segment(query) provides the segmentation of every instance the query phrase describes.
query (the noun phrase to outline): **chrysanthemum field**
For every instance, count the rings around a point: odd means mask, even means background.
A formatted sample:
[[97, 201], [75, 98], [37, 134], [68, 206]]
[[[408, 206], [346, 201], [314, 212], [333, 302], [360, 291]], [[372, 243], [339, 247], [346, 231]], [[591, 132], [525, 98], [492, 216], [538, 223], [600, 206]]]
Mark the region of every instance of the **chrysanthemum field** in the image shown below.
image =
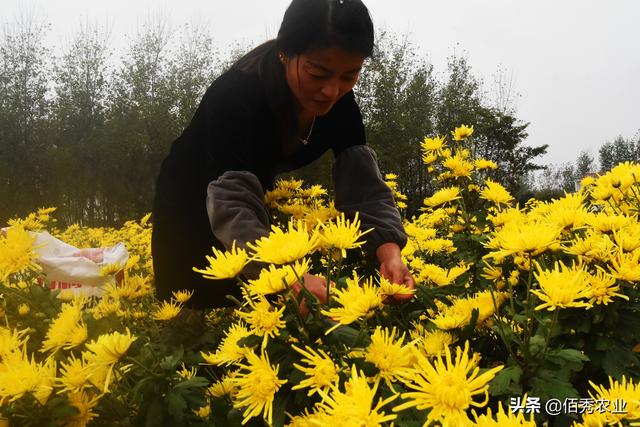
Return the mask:
[[[150, 240], [152, 224], [148, 216], [115, 229], [78, 227], [56, 228], [54, 208], [40, 209], [27, 217], [12, 219], [0, 245], [0, 426], [188, 426], [378, 426], [634, 425], [640, 418], [640, 221], [640, 165], [624, 163], [601, 175], [583, 180], [581, 190], [548, 202], [530, 200], [521, 207], [501, 184], [488, 178], [495, 163], [474, 157], [472, 127], [460, 126], [448, 137], [433, 136], [423, 140], [423, 162], [437, 187], [418, 216], [404, 219], [409, 242], [401, 252], [417, 283], [415, 290], [383, 280], [361, 246], [368, 236], [356, 217], [348, 219], [335, 210], [324, 188], [293, 180], [282, 180], [264, 199], [273, 221], [272, 234], [244, 247], [202, 254], [202, 266], [193, 266], [215, 286], [217, 280], [236, 276], [245, 296], [232, 308], [199, 312], [183, 307], [191, 295], [187, 291], [176, 293], [172, 302], [159, 302], [154, 296]], [[43, 230], [76, 247], [105, 247], [123, 241], [131, 255], [125, 266], [104, 266], [106, 276], [124, 267], [124, 283], [108, 285], [102, 299], [44, 287], [32, 233]], [[302, 278], [308, 273], [332, 280], [325, 304], [306, 291]], [[240, 273], [251, 259], [266, 265], [257, 279], [249, 280]], [[385, 176], [402, 213], [405, 198], [395, 190], [403, 174]], [[299, 295], [293, 288], [303, 282]]]

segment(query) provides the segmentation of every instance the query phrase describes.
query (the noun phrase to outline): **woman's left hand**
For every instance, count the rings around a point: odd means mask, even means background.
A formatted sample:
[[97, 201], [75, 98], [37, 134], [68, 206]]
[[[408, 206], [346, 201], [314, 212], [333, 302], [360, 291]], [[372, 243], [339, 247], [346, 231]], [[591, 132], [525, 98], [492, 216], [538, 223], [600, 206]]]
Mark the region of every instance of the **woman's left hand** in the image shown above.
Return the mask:
[[[411, 289], [415, 289], [415, 282], [408, 268], [402, 260], [400, 247], [395, 243], [390, 242], [380, 245], [376, 251], [376, 255], [380, 263], [380, 275], [393, 283], [402, 284]], [[390, 297], [397, 302], [404, 302], [411, 299], [413, 295], [395, 295]]]

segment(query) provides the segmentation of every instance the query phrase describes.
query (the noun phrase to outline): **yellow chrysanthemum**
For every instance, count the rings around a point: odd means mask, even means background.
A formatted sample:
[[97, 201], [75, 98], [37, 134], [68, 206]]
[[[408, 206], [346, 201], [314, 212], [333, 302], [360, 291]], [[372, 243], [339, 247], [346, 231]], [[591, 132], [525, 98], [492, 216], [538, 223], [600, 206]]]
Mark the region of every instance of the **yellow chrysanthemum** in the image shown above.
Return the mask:
[[268, 355], [264, 353], [259, 357], [250, 351], [247, 355], [247, 364], [239, 364], [240, 369], [232, 379], [238, 390], [234, 398], [234, 407], [240, 409], [244, 408], [243, 417], [243, 425], [251, 418], [262, 415], [264, 420], [270, 425], [272, 424], [273, 402], [276, 393], [282, 385], [288, 381], [278, 378], [278, 365], [272, 366], [269, 361]]
[[368, 317], [372, 315], [375, 309], [382, 307], [382, 297], [377, 287], [372, 284], [371, 278], [362, 282], [354, 271], [353, 278], [347, 278], [347, 287], [344, 289], [334, 289], [333, 299], [342, 307], [335, 307], [322, 311], [323, 314], [336, 320], [338, 324], [326, 332], [329, 333], [340, 325], [347, 325], [352, 323], [359, 319]]
[[360, 222], [358, 216], [358, 212], [356, 212], [354, 219], [350, 221], [346, 219], [343, 212], [338, 217], [326, 224], [320, 224], [322, 231], [320, 234], [320, 240], [323, 247], [331, 249], [334, 248], [339, 249], [343, 258], [346, 257], [346, 249], [351, 249], [361, 247], [366, 241], [357, 241], [363, 236], [374, 229], [369, 229], [363, 232], [360, 231]]
[[640, 250], [637, 250], [631, 253], [619, 253], [616, 257], [611, 260], [611, 271], [613, 276], [618, 279], [633, 282], [640, 281]]
[[305, 259], [296, 261], [295, 263], [279, 267], [277, 267], [272, 264], [262, 269], [258, 278], [254, 280], [249, 280], [248, 291], [253, 295], [262, 296], [277, 293], [286, 290], [295, 282], [310, 270], [309, 259]]
[[[469, 343], [465, 342], [464, 350], [457, 346], [455, 360], [453, 360], [450, 349], [445, 347], [445, 359], [438, 355], [433, 363], [426, 357], [418, 353], [415, 373], [411, 382], [406, 383], [407, 387], [416, 391], [403, 393], [402, 398], [408, 400], [404, 403], [395, 407], [393, 411], [400, 411], [408, 408], [415, 407], [419, 410], [430, 409], [425, 425], [429, 425], [431, 421], [440, 422], [446, 425], [460, 425], [469, 421], [466, 410], [472, 406], [477, 407], [484, 407], [488, 402], [488, 384], [503, 367], [502, 365], [490, 369], [479, 375], [480, 369], [477, 365], [477, 359], [468, 357]], [[476, 395], [484, 396], [484, 400], [480, 402], [473, 400]]]
[[26, 393], [31, 393], [44, 406], [52, 392], [55, 383], [56, 371], [55, 361], [51, 358], [39, 363], [34, 361], [33, 354], [29, 360], [24, 349], [11, 353], [5, 356], [0, 363], [0, 400], [6, 399], [6, 402], [12, 402], [20, 398]]
[[454, 154], [456, 155], [446, 158], [441, 164], [447, 169], [448, 169], [451, 176], [447, 175], [442, 178], [449, 178], [470, 177], [473, 170], [473, 164], [467, 160], [462, 156], [458, 153]]
[[414, 295], [417, 289], [413, 288], [409, 288], [403, 284], [392, 283], [381, 275], [378, 279], [380, 288], [380, 293], [385, 296], [404, 295]]
[[433, 208], [455, 200], [460, 199], [460, 191], [459, 187], [447, 187], [441, 189], [437, 191], [431, 196], [424, 199], [423, 203], [427, 206]]
[[598, 266], [598, 269], [595, 275], [589, 273], [588, 278], [590, 293], [591, 296], [589, 300], [589, 304], [601, 304], [606, 305], [610, 302], [612, 302], [612, 298], [619, 297], [629, 301], [629, 297], [623, 294], [618, 293], [620, 286], [616, 284], [616, 279], [610, 275], [608, 273]]
[[552, 311], [558, 308], [577, 307], [592, 307], [592, 304], [580, 300], [584, 298], [591, 298], [591, 291], [587, 279], [587, 275], [583, 268], [574, 266], [568, 267], [560, 262], [555, 261], [554, 270], [544, 270], [538, 263], [538, 273], [533, 273], [540, 286], [540, 290], [535, 289], [531, 291], [543, 301], [543, 304], [538, 305], [535, 309], [540, 310], [547, 308], [548, 311]]
[[424, 152], [428, 153], [433, 152], [440, 152], [446, 145], [444, 136], [438, 136], [434, 137], [425, 137], [421, 143], [421, 148]]
[[[533, 411], [529, 416], [528, 421], [523, 412], [513, 413], [510, 411], [505, 411], [502, 405], [502, 402], [498, 402], [498, 410], [495, 415], [495, 419], [494, 420], [491, 408], [487, 408], [487, 413], [482, 415], [477, 415], [474, 410], [472, 411], [474, 415], [474, 420], [473, 425], [477, 427], [536, 427]], [[526, 401], [526, 395], [524, 400]]]
[[470, 269], [471, 265], [466, 265], [454, 266], [448, 270], [433, 264], [423, 264], [421, 267], [418, 277], [418, 282], [423, 282], [432, 283], [438, 286], [446, 286], [454, 283], [456, 279]]
[[258, 240], [253, 244], [250, 243], [246, 245], [254, 251], [253, 259], [263, 262], [281, 265], [290, 263], [299, 260], [314, 251], [319, 240], [319, 235], [315, 232], [310, 235], [304, 222], [291, 220], [288, 224], [288, 229], [284, 231], [272, 224], [272, 230], [269, 235]]
[[207, 255], [206, 258], [210, 265], [204, 269], [200, 269], [193, 267], [194, 272], [201, 273], [204, 278], [215, 280], [229, 279], [238, 276], [249, 261], [248, 253], [243, 248], [236, 248], [235, 240], [230, 251], [221, 251], [214, 247], [212, 249], [214, 256]]
[[89, 378], [93, 375], [85, 360], [81, 358], [75, 358], [74, 356], [70, 356], [67, 363], [61, 362], [60, 376], [56, 379], [64, 391], [79, 391], [86, 387], [90, 386]]
[[412, 337], [418, 339], [416, 346], [416, 350], [420, 352], [426, 356], [431, 358], [437, 356], [445, 354], [445, 348], [447, 348], [455, 343], [456, 339], [453, 335], [447, 332], [436, 329], [437, 330], [427, 331], [420, 335], [412, 335]]
[[137, 338], [131, 334], [128, 328], [124, 334], [117, 331], [107, 334], [100, 335], [97, 340], [94, 340], [86, 344], [87, 349], [96, 355], [96, 360], [107, 365], [115, 364], [127, 351], [131, 345]]
[[308, 366], [304, 366], [296, 363], [292, 365], [297, 369], [305, 374], [306, 378], [297, 385], [291, 388], [294, 390], [309, 388], [307, 395], [311, 396], [321, 390], [326, 390], [339, 379], [338, 375], [339, 369], [329, 355], [321, 349], [314, 349], [308, 346], [302, 349], [294, 345], [290, 346], [304, 357], [300, 361]]
[[508, 294], [503, 292], [494, 292], [492, 296], [492, 291], [486, 290], [466, 298], [453, 298], [452, 305], [443, 307], [437, 315], [432, 320], [437, 327], [443, 330], [448, 330], [467, 326], [471, 321], [474, 308], [478, 310], [478, 316], [477, 323], [481, 324], [494, 314], [496, 307], [494, 304], [494, 298], [498, 308], [508, 297]]
[[460, 126], [455, 128], [455, 130], [451, 132], [455, 141], [461, 141], [466, 139], [472, 135], [474, 131], [474, 130], [473, 126], [468, 126], [463, 124]]
[[28, 337], [27, 335], [29, 331], [28, 329], [20, 330], [15, 329], [11, 329], [0, 326], [0, 360], [9, 354], [19, 350], [24, 344], [27, 341]]
[[183, 304], [190, 300], [193, 295], [194, 291], [181, 290], [176, 292], [176, 291], [172, 292], [172, 295], [176, 302]]
[[174, 318], [179, 315], [182, 309], [182, 305], [178, 302], [168, 301], [163, 301], [161, 305], [152, 313], [152, 318], [156, 320], [162, 320], [160, 321], [170, 320]]
[[500, 204], [508, 205], [513, 199], [510, 193], [499, 183], [495, 182], [490, 179], [485, 179], [485, 186], [480, 192], [480, 198], [487, 200], [497, 205], [502, 205]]
[[496, 251], [484, 256], [487, 257], [506, 256], [517, 253], [527, 253], [533, 255], [537, 255], [559, 244], [559, 238], [561, 231], [558, 227], [544, 222], [526, 221], [512, 221], [505, 224], [502, 229], [496, 231], [489, 242], [484, 245]]
[[477, 170], [490, 169], [497, 169], [498, 165], [494, 162], [490, 160], [484, 159], [479, 159], [475, 160], [474, 164]]
[[241, 339], [247, 337], [251, 334], [249, 330], [240, 324], [234, 324], [229, 327], [225, 334], [225, 338], [223, 339], [215, 353], [200, 353], [206, 364], [217, 365], [228, 365], [244, 359], [248, 353], [248, 349], [246, 347], [242, 347], [237, 343]]
[[[592, 399], [607, 402], [608, 410], [601, 414], [607, 422], [607, 425], [618, 425], [624, 420], [636, 420], [640, 418], [640, 385], [622, 375], [622, 379], [619, 381], [609, 377], [609, 388], [602, 385], [597, 385], [590, 380], [589, 383], [595, 391], [595, 395], [590, 391], [588, 392]], [[621, 407], [621, 402], [625, 402], [624, 407]], [[618, 408], [613, 407], [614, 404], [618, 404]]]
[[232, 397], [237, 393], [237, 389], [233, 381], [233, 375], [227, 375], [217, 382], [211, 385], [207, 390], [207, 395], [211, 397], [215, 397], [220, 398], [226, 396]]
[[387, 384], [391, 387], [391, 383], [401, 379], [410, 377], [413, 371], [412, 367], [413, 357], [413, 342], [405, 344], [404, 339], [405, 334], [397, 334], [395, 327], [390, 330], [377, 327], [371, 337], [371, 342], [368, 347], [364, 350], [365, 360], [372, 363], [378, 370], [377, 378], [384, 379]]
[[71, 349], [81, 344], [88, 338], [88, 330], [86, 325], [82, 320], [82, 307], [83, 303], [80, 299], [73, 302], [63, 305], [59, 314], [50, 325], [46, 334], [41, 351], [50, 351], [57, 352], [60, 348]]
[[101, 396], [93, 396], [92, 394], [81, 391], [77, 391], [68, 393], [67, 397], [70, 405], [79, 411], [75, 414], [65, 423], [66, 426], [73, 427], [85, 427], [93, 419], [98, 417], [98, 415], [92, 411], [99, 401]]
[[383, 401], [381, 397], [375, 405], [375, 398], [378, 386], [378, 381], [374, 382], [373, 387], [369, 386], [368, 378], [363, 374], [358, 374], [356, 367], [352, 364], [351, 375], [344, 387], [344, 391], [340, 390], [337, 384], [333, 384], [329, 393], [319, 390], [322, 400], [316, 405], [322, 414], [321, 425], [326, 426], [379, 426], [398, 417], [394, 414], [386, 414], [381, 408], [398, 397], [393, 395]]
[[111, 276], [115, 275], [123, 269], [123, 268], [124, 267], [117, 263], [111, 263], [101, 266], [99, 274], [102, 276]]
[[38, 255], [34, 251], [33, 244], [35, 239], [21, 226], [10, 227], [6, 231], [6, 236], [0, 231], [0, 281], [4, 281], [9, 275], [27, 270], [38, 271], [42, 268], [34, 262]]
[[258, 336], [263, 337], [262, 349], [266, 347], [269, 337], [273, 338], [277, 336], [279, 332], [285, 325], [283, 318], [283, 313], [286, 307], [284, 305], [277, 310], [265, 299], [261, 299], [257, 302], [249, 301], [249, 304], [252, 310], [248, 312], [236, 311], [237, 315], [246, 321], [250, 328], [251, 333]]

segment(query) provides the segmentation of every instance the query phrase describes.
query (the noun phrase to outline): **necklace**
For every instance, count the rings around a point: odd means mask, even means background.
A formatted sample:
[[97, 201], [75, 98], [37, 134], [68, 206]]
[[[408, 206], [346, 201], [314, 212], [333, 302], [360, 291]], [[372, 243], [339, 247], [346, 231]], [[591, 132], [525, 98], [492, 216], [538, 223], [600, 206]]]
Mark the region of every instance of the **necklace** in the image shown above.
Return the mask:
[[303, 139], [303, 138], [298, 137], [298, 139], [302, 144], [306, 145], [309, 143], [309, 139], [311, 135], [313, 130], [316, 117], [314, 116], [311, 123], [309, 131], [306, 138]]

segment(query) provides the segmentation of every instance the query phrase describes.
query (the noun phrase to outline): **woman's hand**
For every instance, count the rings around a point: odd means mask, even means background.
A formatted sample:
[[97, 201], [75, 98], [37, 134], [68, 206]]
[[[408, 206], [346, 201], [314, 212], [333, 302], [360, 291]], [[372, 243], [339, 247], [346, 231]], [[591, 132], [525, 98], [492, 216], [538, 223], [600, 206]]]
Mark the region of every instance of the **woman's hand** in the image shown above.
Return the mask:
[[[396, 243], [390, 242], [380, 245], [376, 251], [376, 255], [380, 263], [380, 272], [381, 276], [393, 283], [402, 284], [411, 289], [415, 289], [415, 282], [409, 270], [402, 260], [400, 247]], [[391, 298], [396, 302], [404, 302], [411, 299], [413, 295], [393, 295]]]
[[[313, 275], [307, 273], [303, 275], [304, 284], [306, 289], [317, 298], [321, 304], [325, 304], [327, 295], [326, 284], [326, 279]], [[302, 299], [300, 306], [301, 315], [305, 316], [308, 315], [309, 311], [305, 299]], [[302, 286], [297, 280], [292, 286], [296, 299], [302, 288]], [[334, 282], [331, 282], [333, 287]]]

